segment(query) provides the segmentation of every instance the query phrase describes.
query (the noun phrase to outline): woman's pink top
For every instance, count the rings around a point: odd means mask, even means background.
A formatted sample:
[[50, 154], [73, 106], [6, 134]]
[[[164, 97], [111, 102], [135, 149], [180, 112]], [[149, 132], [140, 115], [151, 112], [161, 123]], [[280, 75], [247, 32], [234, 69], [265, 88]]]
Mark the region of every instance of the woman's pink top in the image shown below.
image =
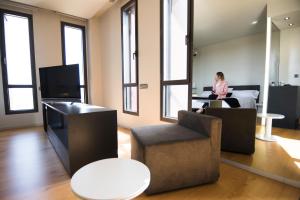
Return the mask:
[[228, 92], [228, 85], [227, 81], [223, 80], [219, 80], [218, 82], [214, 82], [213, 86], [213, 90], [214, 94], [218, 95], [217, 99], [220, 99], [225, 98]]

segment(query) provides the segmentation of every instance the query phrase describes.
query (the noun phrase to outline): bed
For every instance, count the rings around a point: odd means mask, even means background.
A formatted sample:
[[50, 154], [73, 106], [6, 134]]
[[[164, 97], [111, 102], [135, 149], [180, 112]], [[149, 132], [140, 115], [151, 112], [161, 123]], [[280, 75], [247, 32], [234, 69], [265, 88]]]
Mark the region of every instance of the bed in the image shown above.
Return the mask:
[[[243, 85], [239, 86], [231, 86], [227, 87], [230, 88], [230, 93], [232, 93], [231, 97], [229, 98], [236, 98], [239, 103], [241, 108], [256, 108], [256, 104], [259, 103], [260, 91], [260, 85]], [[192, 98], [193, 102], [192, 101], [193, 108], [199, 108], [205, 102], [207, 102], [208, 98], [207, 94], [209, 94], [211, 90], [212, 92], [212, 87], [204, 87], [203, 90], [205, 95], [203, 97], [203, 95], [199, 97], [194, 97]]]

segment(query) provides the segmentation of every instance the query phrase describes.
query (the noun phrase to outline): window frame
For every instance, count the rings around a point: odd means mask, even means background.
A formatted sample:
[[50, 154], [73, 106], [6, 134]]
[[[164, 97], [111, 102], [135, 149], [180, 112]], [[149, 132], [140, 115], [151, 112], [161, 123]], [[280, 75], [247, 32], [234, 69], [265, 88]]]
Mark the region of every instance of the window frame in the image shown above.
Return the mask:
[[[138, 39], [138, 1], [136, 0], [130, 0], [130, 1], [125, 4], [125, 5], [121, 7], [121, 31], [122, 59], [122, 101], [123, 113], [139, 116], [139, 66]], [[125, 83], [124, 80], [124, 59], [123, 61], [124, 53], [124, 45], [123, 18], [123, 13], [125, 12], [133, 6], [134, 6], [135, 10], [135, 50], [136, 48], [135, 55], [135, 59], [136, 64], [135, 65], [136, 79], [135, 83]], [[124, 90], [127, 88], [131, 88], [136, 86], [137, 90], [137, 111], [135, 112], [126, 110], [125, 107], [126, 102], [125, 101], [125, 94]]]
[[88, 88], [88, 84], [87, 77], [88, 79], [87, 72], [87, 67], [86, 50], [87, 52], [86, 45], [86, 30], [85, 26], [75, 24], [63, 21], [61, 21], [61, 39], [62, 57], [62, 61], [63, 65], [66, 65], [66, 58], [65, 35], [65, 29], [64, 31], [65, 26], [76, 28], [82, 30], [83, 44], [83, 59], [84, 77], [84, 85], [80, 85], [80, 88], [85, 90], [85, 102], [83, 103], [88, 103], [89, 100], [88, 95], [89, 93]]
[[[0, 25], [1, 29], [0, 31], [1, 59], [2, 73], [3, 93], [4, 99], [5, 113], [6, 115], [15, 114], [33, 113], [38, 112], [37, 93], [36, 72], [35, 53], [34, 44], [33, 19], [32, 15], [25, 13], [9, 10], [4, 9], [0, 9]], [[7, 66], [6, 59], [6, 49], [5, 32], [4, 23], [3, 19], [5, 14], [9, 14], [24, 17], [28, 19], [28, 25], [29, 37], [30, 49], [31, 71], [32, 84], [30, 85], [9, 85], [8, 82]], [[10, 109], [10, 105], [9, 90], [11, 88], [32, 88], [33, 100], [33, 109], [29, 109], [17, 110], [15, 111]]]
[[160, 0], [160, 119], [161, 121], [172, 122], [172, 123], [177, 122], [177, 120], [172, 118], [168, 118], [163, 115], [165, 111], [163, 106], [167, 104], [166, 99], [164, 95], [164, 87], [168, 86], [183, 85], [187, 85], [188, 87], [188, 111], [191, 111], [192, 101], [192, 72], [193, 58], [192, 54], [193, 50], [193, 17], [194, 9], [193, 11], [194, 0], [187, 0], [188, 5], [187, 6], [187, 33], [186, 37], [187, 53], [187, 70], [186, 79], [176, 80], [164, 80], [164, 40], [165, 42], [164, 33], [165, 29], [164, 28], [164, 23], [165, 25], [164, 18], [164, 1], [166, 0]]

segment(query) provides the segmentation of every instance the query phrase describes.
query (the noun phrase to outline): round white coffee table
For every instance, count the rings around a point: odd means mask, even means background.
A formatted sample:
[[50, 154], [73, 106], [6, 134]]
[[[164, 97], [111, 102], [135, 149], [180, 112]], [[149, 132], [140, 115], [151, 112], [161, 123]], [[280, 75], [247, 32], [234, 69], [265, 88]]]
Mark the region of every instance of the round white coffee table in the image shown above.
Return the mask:
[[149, 186], [150, 182], [150, 172], [148, 168], [142, 163], [135, 160], [128, 159], [114, 158], [106, 159], [94, 162], [87, 165], [78, 170], [72, 177], [71, 182], [71, 187], [74, 193], [80, 197], [85, 199], [102, 200], [124, 200], [131, 199], [136, 197], [142, 193]]
[[265, 132], [264, 134], [258, 134], [257, 133], [256, 138], [261, 140], [273, 142], [276, 141], [276, 136], [275, 138], [272, 134], [272, 120], [275, 119], [281, 119], [285, 118], [285, 116], [280, 114], [274, 114], [270, 113], [262, 114], [264, 113], [259, 113], [258, 112], [257, 117], [261, 118], [265, 118], [266, 119], [266, 123]]

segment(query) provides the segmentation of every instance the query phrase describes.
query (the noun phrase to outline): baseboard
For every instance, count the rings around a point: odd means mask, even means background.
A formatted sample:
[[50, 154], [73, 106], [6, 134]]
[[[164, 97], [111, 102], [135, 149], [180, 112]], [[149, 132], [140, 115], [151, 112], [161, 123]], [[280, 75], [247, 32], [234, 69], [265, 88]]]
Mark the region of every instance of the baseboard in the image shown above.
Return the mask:
[[121, 128], [131, 130], [131, 127], [124, 125], [122, 125], [118, 124], [118, 127]]
[[35, 127], [41, 127], [44, 125], [41, 123], [34, 123], [36, 124], [32, 124], [24, 126], [12, 126], [1, 128], [0, 127], [0, 131], [4, 131], [16, 129], [23, 129]]
[[297, 188], [300, 188], [300, 181], [296, 181], [291, 179], [270, 173], [262, 170], [258, 169], [242, 164], [235, 161], [230, 160], [222, 158], [221, 159], [222, 162], [230, 165], [247, 171], [264, 177], [280, 182]]

